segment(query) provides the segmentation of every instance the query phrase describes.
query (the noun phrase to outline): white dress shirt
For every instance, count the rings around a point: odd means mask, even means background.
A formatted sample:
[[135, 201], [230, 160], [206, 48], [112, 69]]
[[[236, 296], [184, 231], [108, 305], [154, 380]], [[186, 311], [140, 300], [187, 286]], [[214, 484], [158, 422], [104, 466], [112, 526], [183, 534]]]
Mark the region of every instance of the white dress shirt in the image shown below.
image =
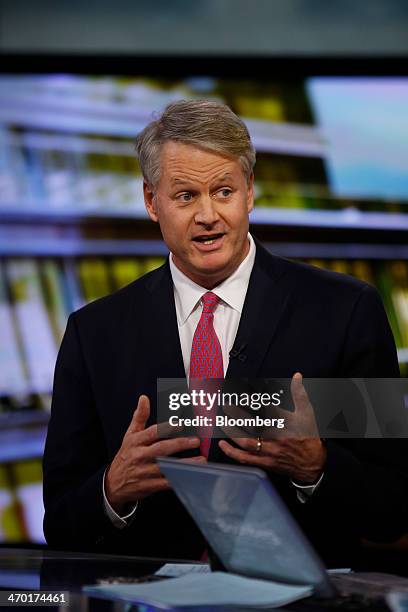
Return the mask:
[[[214, 328], [220, 343], [223, 357], [224, 377], [227, 371], [229, 362], [229, 355], [234, 343], [242, 312], [251, 274], [255, 260], [256, 247], [252, 237], [248, 232], [249, 251], [246, 257], [232, 275], [211, 291], [221, 299], [214, 312]], [[208, 290], [198, 285], [177, 268], [171, 254], [169, 261], [174, 288], [174, 295], [179, 334], [186, 377], [189, 378], [190, 358], [193, 337], [203, 309], [201, 298]], [[115, 526], [122, 528], [128, 525], [135, 512], [137, 506], [126, 516], [120, 517], [111, 507], [104, 492], [105, 511]], [[315, 485], [300, 486], [291, 481], [296, 488], [299, 501], [304, 503], [321, 482], [321, 477]]]
[[[237, 331], [255, 258], [256, 248], [252, 236], [248, 234], [250, 246], [249, 251], [246, 257], [232, 275], [211, 291], [221, 299], [214, 312], [214, 328], [220, 343], [223, 357], [224, 377], [227, 371], [229, 362], [229, 354], [233, 346]], [[188, 379], [189, 376], [190, 360], [193, 337], [203, 309], [201, 299], [208, 290], [198, 285], [178, 269], [170, 256], [170, 266], [174, 287], [174, 291], [177, 319], [185, 372]]]

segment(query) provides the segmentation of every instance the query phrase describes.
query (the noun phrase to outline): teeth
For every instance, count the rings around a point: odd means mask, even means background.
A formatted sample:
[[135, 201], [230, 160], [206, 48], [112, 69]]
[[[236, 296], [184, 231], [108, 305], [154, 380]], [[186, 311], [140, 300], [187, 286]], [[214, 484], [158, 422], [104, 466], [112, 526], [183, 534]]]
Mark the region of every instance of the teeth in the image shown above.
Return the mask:
[[205, 246], [206, 245], [210, 245], [214, 243], [215, 241], [215, 239], [210, 240], [204, 241]]

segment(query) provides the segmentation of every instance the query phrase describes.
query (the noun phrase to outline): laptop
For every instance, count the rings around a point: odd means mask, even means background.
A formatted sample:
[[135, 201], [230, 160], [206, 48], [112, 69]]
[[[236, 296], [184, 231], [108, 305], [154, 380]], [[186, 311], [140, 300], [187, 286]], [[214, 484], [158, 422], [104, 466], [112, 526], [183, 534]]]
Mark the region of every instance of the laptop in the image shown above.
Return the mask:
[[385, 609], [383, 602], [395, 593], [408, 591], [408, 580], [400, 576], [375, 572], [338, 572], [328, 571], [264, 472], [255, 468], [217, 464], [201, 464], [181, 462], [177, 459], [165, 457], [158, 460], [162, 472], [170, 482], [175, 492], [195, 521], [210, 546], [226, 571], [233, 574], [267, 580], [277, 583], [312, 587], [315, 605], [320, 600], [325, 609], [337, 609], [339, 604], [345, 609], [371, 609], [381, 602], [380, 609]]
[[316, 597], [331, 598], [338, 594], [329, 577], [324, 565], [264, 472], [255, 468], [217, 464], [193, 464], [166, 457], [158, 460], [161, 471], [169, 481], [176, 494], [192, 517], [227, 572], [286, 584], [312, 586]]

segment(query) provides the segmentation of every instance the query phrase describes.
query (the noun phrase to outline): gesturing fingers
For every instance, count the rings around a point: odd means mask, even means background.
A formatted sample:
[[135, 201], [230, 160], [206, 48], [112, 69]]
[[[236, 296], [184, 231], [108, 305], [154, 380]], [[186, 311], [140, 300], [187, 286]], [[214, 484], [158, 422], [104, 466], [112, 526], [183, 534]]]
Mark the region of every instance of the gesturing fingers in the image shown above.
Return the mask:
[[[162, 438], [166, 438], [170, 432], [169, 430], [164, 430], [165, 424], [161, 423], [162, 424], [156, 424], [137, 432], [131, 432], [132, 438], [132, 444], [139, 446], [148, 446], [158, 441]], [[177, 428], [172, 428], [177, 431]]]
[[198, 463], [208, 463], [207, 458], [201, 455], [199, 456], [184, 458], [182, 458], [178, 461], [189, 463], [189, 462]]
[[157, 441], [144, 449], [144, 455], [146, 458], [155, 459], [155, 457], [172, 455], [178, 452], [190, 449], [198, 448], [200, 444], [200, 439], [195, 437], [190, 438], [177, 438]]
[[155, 442], [159, 441], [158, 427], [157, 423], [143, 430], [136, 433], [132, 437], [132, 444], [139, 446], [149, 446]]
[[[224, 440], [220, 440], [219, 446], [224, 453], [229, 457], [239, 462], [239, 463], [253, 465], [260, 467], [273, 468], [276, 461], [271, 455], [262, 455], [261, 453], [249, 452], [246, 450], [237, 449]], [[236, 443], [242, 443], [242, 439], [238, 441]], [[256, 444], [256, 440], [249, 440]]]
[[[150, 411], [146, 412], [146, 405], [139, 403], [126, 434], [127, 437], [131, 436], [132, 442], [134, 444], [148, 446], [161, 439], [173, 438], [176, 433], [180, 433], [184, 427], [180, 426], [172, 426], [167, 422], [156, 424], [146, 428], [145, 427]], [[141, 398], [146, 398], [146, 396], [141, 396]]]
[[309, 439], [301, 441], [290, 440], [282, 441], [271, 440], [263, 441], [260, 452], [254, 451], [254, 440], [242, 440], [235, 440], [242, 448], [235, 448], [225, 441], [220, 441], [219, 445], [222, 451], [229, 457], [242, 464], [252, 465], [271, 470], [287, 475], [299, 482], [310, 483], [316, 482], [323, 470], [326, 457], [325, 450], [320, 441]]

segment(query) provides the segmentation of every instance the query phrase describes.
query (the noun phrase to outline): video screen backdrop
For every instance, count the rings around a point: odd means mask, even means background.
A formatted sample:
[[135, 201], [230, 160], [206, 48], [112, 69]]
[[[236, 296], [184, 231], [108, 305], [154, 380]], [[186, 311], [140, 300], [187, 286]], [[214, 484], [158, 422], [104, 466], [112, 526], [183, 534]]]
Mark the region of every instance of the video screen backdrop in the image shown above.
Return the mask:
[[[142, 195], [142, 179], [133, 145], [135, 134], [170, 102], [181, 99], [208, 98], [224, 102], [246, 121], [257, 150], [255, 191], [257, 205], [251, 217], [254, 228], [260, 223], [271, 244], [284, 226], [313, 227], [320, 249], [297, 245], [296, 256], [315, 265], [357, 276], [378, 287], [381, 293], [399, 350], [402, 373], [408, 360], [408, 253], [394, 239], [394, 233], [408, 229], [408, 78], [313, 77], [288, 80], [268, 78], [238, 79], [194, 75], [182, 79], [67, 74], [0, 74], [0, 541], [42, 541], [41, 459], [50, 405], [54, 364], [69, 313], [87, 303], [125, 285], [162, 263], [167, 251], [161, 242], [149, 238]], [[355, 237], [350, 245], [344, 235], [337, 251], [324, 246], [326, 228], [355, 232], [386, 231], [381, 246], [361, 251]], [[134, 228], [125, 239], [118, 228], [124, 221]], [[85, 224], [88, 218], [103, 222], [103, 232]]]

